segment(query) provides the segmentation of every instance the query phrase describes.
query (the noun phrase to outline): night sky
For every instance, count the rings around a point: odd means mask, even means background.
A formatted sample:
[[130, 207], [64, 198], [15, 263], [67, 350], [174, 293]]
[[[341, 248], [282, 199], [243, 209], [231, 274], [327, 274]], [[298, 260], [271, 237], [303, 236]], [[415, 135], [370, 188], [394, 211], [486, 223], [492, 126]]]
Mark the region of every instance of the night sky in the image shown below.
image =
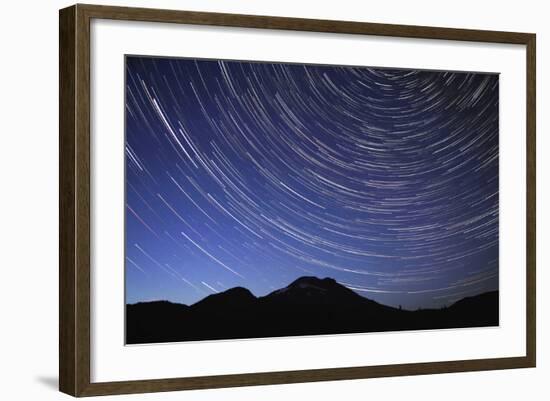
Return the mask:
[[126, 302], [161, 300], [191, 304], [208, 295], [237, 286], [247, 287], [258, 297], [285, 286], [300, 276], [331, 277], [365, 297], [390, 305], [411, 309], [443, 306], [470, 295], [498, 288], [498, 74], [421, 71], [417, 70], [127, 56], [126, 61], [126, 205], [125, 214], [126, 254]]

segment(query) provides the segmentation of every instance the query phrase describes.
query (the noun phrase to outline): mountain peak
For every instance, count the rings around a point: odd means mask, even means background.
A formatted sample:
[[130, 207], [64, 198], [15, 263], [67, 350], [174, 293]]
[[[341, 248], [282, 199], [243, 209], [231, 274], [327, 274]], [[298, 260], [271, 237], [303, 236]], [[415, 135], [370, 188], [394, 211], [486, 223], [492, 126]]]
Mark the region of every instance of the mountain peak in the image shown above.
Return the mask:
[[230, 305], [233, 304], [247, 304], [252, 302], [257, 299], [249, 290], [243, 287], [234, 287], [219, 293], [209, 295], [200, 301], [194, 304], [194, 306], [204, 307], [213, 304], [217, 305], [220, 304]]
[[343, 302], [361, 303], [367, 300], [346, 287], [340, 284], [332, 278], [327, 277], [322, 279], [314, 276], [302, 276], [295, 280], [287, 286], [271, 293], [261, 298], [267, 301], [277, 300], [283, 302], [302, 304], [332, 304], [330, 303], [340, 304]]
[[319, 278], [315, 276], [301, 276], [290, 284], [288, 287], [300, 286], [307, 285], [323, 286], [330, 285], [338, 283], [332, 278], [327, 277], [323, 279]]
[[237, 296], [251, 297], [255, 298], [251, 291], [246, 288], [239, 286], [235, 287], [233, 287], [219, 294], [224, 294], [228, 295]]

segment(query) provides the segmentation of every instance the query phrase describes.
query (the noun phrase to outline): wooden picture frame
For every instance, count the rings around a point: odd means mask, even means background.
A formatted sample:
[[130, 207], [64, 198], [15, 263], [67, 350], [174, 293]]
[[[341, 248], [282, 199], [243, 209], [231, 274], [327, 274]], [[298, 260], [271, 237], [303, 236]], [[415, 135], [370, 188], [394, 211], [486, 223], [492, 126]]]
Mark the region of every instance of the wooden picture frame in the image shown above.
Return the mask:
[[[535, 77], [536, 61], [535, 56], [536, 34], [337, 21], [163, 10], [89, 5], [78, 5], [59, 10], [60, 48], [59, 89], [60, 93], [59, 114], [60, 131], [59, 202], [60, 233], [59, 240], [60, 268], [59, 317], [59, 391], [75, 396], [88, 396], [272, 384], [306, 382], [502, 369], [534, 367], [536, 362], [535, 196], [535, 132], [536, 108]], [[90, 281], [90, 20], [102, 19], [284, 30], [447, 40], [526, 45], [527, 104], [526, 125], [527, 163], [526, 272], [526, 356], [405, 364], [271, 372], [108, 382], [91, 382]]]

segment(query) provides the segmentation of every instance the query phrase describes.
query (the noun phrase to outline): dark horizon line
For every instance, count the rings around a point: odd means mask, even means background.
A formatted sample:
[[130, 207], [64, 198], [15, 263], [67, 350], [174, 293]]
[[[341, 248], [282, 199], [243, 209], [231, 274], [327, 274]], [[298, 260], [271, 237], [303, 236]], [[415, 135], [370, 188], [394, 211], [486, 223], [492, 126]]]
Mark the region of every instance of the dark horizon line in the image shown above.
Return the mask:
[[381, 303], [373, 299], [369, 298], [341, 283], [337, 280], [329, 276], [322, 278], [315, 276], [300, 276], [285, 286], [274, 290], [264, 295], [258, 296], [248, 288], [241, 286], [237, 286], [229, 288], [223, 291], [213, 293], [205, 296], [192, 304], [187, 304], [179, 302], [175, 302], [165, 299], [161, 299], [141, 301], [130, 303], [125, 302], [125, 306], [159, 302], [163, 302], [190, 307], [195, 305], [209, 297], [225, 293], [232, 290], [239, 289], [243, 289], [251, 293], [254, 298], [258, 299], [266, 297], [273, 293], [289, 287], [298, 280], [309, 279], [313, 279], [321, 281], [326, 280], [333, 280], [338, 284], [352, 291], [357, 295], [363, 298], [383, 306], [389, 307], [397, 310], [410, 311], [412, 312], [420, 310], [439, 310], [447, 308], [463, 300], [481, 295], [495, 292], [499, 292], [499, 289], [486, 291], [477, 293], [477, 294], [465, 296], [448, 305], [445, 305], [438, 308], [432, 307], [424, 308], [426, 307], [419, 307], [415, 309], [401, 308], [401, 305], [398, 307]]

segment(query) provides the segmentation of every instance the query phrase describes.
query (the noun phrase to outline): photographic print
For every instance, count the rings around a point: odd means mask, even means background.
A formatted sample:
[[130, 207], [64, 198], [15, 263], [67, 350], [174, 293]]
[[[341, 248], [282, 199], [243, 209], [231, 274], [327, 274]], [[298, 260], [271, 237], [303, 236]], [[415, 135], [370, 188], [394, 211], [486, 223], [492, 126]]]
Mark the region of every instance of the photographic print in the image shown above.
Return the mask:
[[439, 71], [393, 68], [138, 56], [125, 56], [125, 266], [126, 344], [131, 344], [461, 328], [499, 326], [499, 75], [494, 73]]

